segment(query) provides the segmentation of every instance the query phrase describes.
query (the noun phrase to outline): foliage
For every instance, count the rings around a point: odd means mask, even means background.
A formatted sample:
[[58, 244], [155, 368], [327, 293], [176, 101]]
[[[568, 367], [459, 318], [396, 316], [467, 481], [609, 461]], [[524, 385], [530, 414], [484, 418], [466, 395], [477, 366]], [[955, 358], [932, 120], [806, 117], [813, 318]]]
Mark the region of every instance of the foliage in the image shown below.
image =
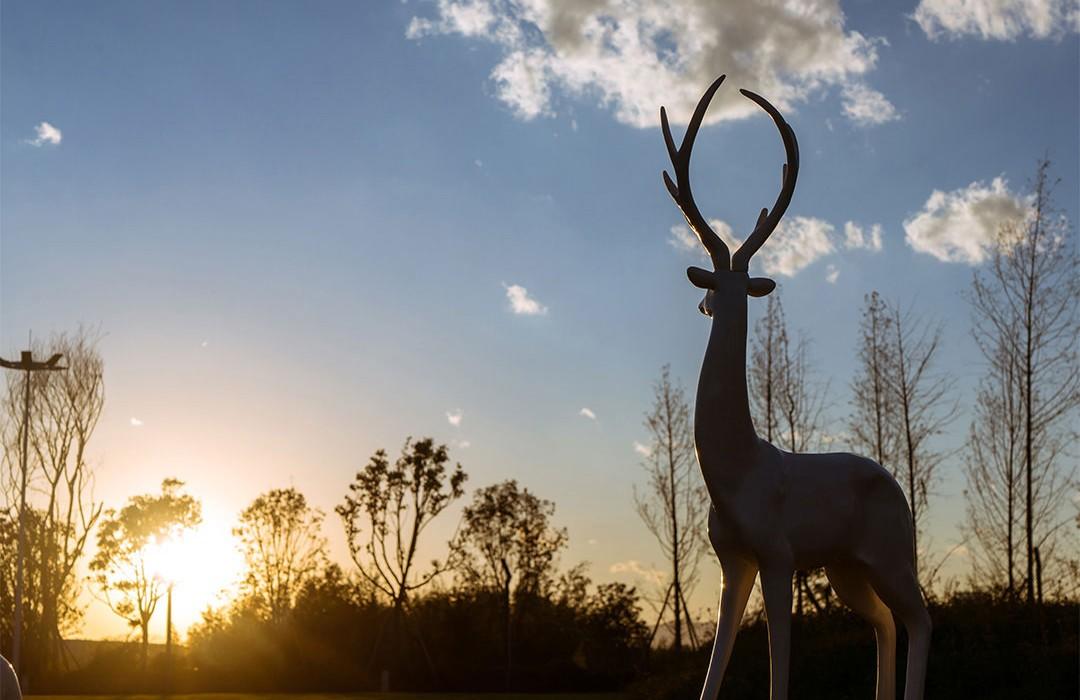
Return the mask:
[[452, 558], [462, 586], [499, 593], [513, 589], [518, 594], [536, 595], [546, 592], [553, 581], [558, 552], [567, 545], [567, 533], [565, 529], [555, 527], [549, 523], [555, 509], [554, 503], [537, 497], [526, 488], [520, 488], [514, 479], [476, 490], [471, 503], [464, 510], [461, 527], [452, 543]]
[[414, 441], [410, 437], [403, 446], [401, 455], [392, 465], [384, 449], [377, 450], [367, 465], [356, 475], [343, 504], [335, 509], [344, 522], [350, 555], [360, 575], [373, 587], [400, 607], [407, 600], [409, 593], [423, 587], [448, 568], [445, 563], [433, 562], [430, 570], [421, 574], [414, 572], [415, 557], [422, 532], [450, 503], [463, 495], [463, 485], [467, 477], [459, 463], [447, 474], [449, 455], [446, 445], [436, 445], [430, 437]]
[[240, 543], [247, 567], [241, 591], [252, 611], [269, 621], [278, 621], [291, 610], [299, 591], [315, 575], [325, 561], [325, 539], [321, 536], [322, 512], [308, 506], [306, 498], [293, 487], [274, 489], [260, 495], [240, 514], [239, 525], [232, 531]]
[[160, 494], [133, 495], [119, 512], [110, 509], [105, 514], [97, 534], [97, 551], [90, 564], [92, 575], [110, 609], [132, 626], [140, 629], [144, 661], [147, 648], [149, 624], [160, 600], [165, 594], [169, 584], [159, 572], [152, 570], [150, 547], [176, 539], [186, 529], [195, 527], [201, 520], [201, 505], [194, 497], [180, 492], [184, 482], [171, 478], [162, 481]]

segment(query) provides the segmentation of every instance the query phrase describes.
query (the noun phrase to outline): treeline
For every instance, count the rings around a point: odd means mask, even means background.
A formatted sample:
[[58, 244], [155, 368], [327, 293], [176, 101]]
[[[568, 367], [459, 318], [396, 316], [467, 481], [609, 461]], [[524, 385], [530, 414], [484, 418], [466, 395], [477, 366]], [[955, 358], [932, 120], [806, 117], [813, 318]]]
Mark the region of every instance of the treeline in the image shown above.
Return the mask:
[[[466, 471], [432, 438], [408, 440], [397, 456], [378, 450], [344, 487], [330, 520], [293, 487], [259, 494], [239, 515], [234, 533], [245, 558], [245, 574], [230, 605], [209, 611], [169, 655], [150, 653], [149, 626], [161, 618], [169, 587], [147, 562], [158, 544], [179, 538], [201, 521], [201, 502], [176, 478], [111, 510], [94, 498], [87, 449], [104, 405], [103, 364], [93, 331], [82, 330], [35, 343], [35, 356], [63, 353], [68, 370], [30, 374], [30, 432], [23, 431], [25, 375], [10, 373], [0, 412], [4, 456], [0, 518], [0, 651], [10, 657], [15, 638], [16, 596], [22, 598], [21, 670], [34, 691], [352, 690], [356, 689], [555, 690], [635, 687], [647, 697], [685, 697], [705, 666], [697, 656], [709, 647], [687, 604], [711, 551], [704, 535], [708, 501], [696, 467], [689, 400], [665, 369], [644, 420], [648, 443], [636, 445], [646, 476], [634, 505], [668, 565], [655, 591], [590, 582], [583, 567], [561, 563], [569, 534], [555, 522], [555, 506], [512, 480], [467, 491]], [[957, 679], [983, 674], [1017, 696], [1049, 696], [1044, 687], [1064, 688], [1055, 672], [1076, 647], [1075, 605], [1080, 577], [1074, 439], [1080, 383], [1075, 232], [1052, 204], [1048, 165], [1037, 169], [1025, 220], [1004, 222], [967, 292], [983, 373], [973, 400], [965, 404], [939, 363], [944, 328], [917, 310], [874, 292], [867, 294], [854, 350], [850, 413], [830, 421], [829, 387], [814, 370], [809, 339], [789, 329], [779, 293], [772, 295], [750, 338], [748, 379], [757, 432], [781, 448], [796, 452], [847, 449], [871, 456], [896, 475], [915, 517], [919, 574], [935, 620], [929, 687], [951, 696]], [[872, 642], [872, 633], [842, 609], [819, 570], [796, 576], [794, 663], [842, 652], [856, 654]], [[971, 564], [967, 579], [941, 581], [944, 556], [929, 542], [926, 524], [945, 464], [964, 471], [966, 509], [959, 527]], [[80, 630], [79, 594], [86, 586], [131, 628], [140, 643], [108, 649], [76, 671], [63, 641]], [[753, 675], [767, 651], [740, 652], [762, 638], [761, 611], [751, 609], [725, 687], [764, 687]], [[463, 506], [460, 523], [449, 542], [432, 541], [429, 526], [454, 505]], [[329, 561], [324, 531], [340, 526], [348, 545], [348, 564]], [[967, 433], [962, 450], [945, 450], [940, 437], [949, 428]], [[872, 682], [872, 656], [849, 672], [856, 686]], [[810, 672], [845, 683], [837, 664], [825, 664]], [[987, 639], [1014, 660], [1010, 671], [988, 646]], [[437, 552], [435, 561], [420, 561], [419, 552]], [[966, 407], [969, 425], [956, 426]]]

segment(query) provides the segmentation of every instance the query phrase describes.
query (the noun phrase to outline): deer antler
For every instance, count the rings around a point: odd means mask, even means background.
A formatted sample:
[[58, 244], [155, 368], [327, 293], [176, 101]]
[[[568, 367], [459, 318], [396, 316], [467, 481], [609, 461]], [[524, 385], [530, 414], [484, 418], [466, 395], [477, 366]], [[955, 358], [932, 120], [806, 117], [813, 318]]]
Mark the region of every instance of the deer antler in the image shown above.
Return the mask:
[[799, 164], [798, 144], [794, 132], [781, 115], [768, 101], [753, 92], [743, 89], [739, 92], [763, 108], [773, 119], [779, 130], [785, 147], [787, 163], [783, 166], [781, 190], [771, 210], [762, 209], [754, 229], [729, 261], [730, 251], [717, 234], [713, 231], [699, 211], [694, 201], [689, 182], [689, 163], [694, 142], [702, 120], [712, 97], [727, 76], [721, 75], [708, 89], [701, 98], [689, 123], [681, 146], [676, 148], [670, 130], [665, 108], [661, 107], [660, 112], [663, 135], [676, 176], [677, 186], [664, 170], [663, 176], [666, 187], [688, 223], [708, 252], [716, 270], [747, 271], [750, 259], [764, 243], [779, 223], [791, 200], [797, 179]]
[[728, 269], [730, 252], [725, 244], [711, 228], [699, 211], [693, 198], [689, 178], [689, 163], [694, 142], [702, 120], [713, 95], [727, 76], [722, 74], [708, 89], [701, 98], [688, 125], [681, 146], [676, 148], [670, 129], [665, 108], [660, 108], [662, 131], [678, 184], [674, 183], [666, 171], [663, 172], [663, 179], [671, 196], [684, 215], [689, 225], [708, 252], [716, 269]]
[[771, 210], [762, 209], [754, 229], [735, 253], [732, 259], [731, 269], [737, 271], [747, 271], [750, 259], [767, 239], [779, 223], [791, 200], [797, 179], [799, 166], [799, 154], [797, 141], [793, 129], [788, 125], [779, 112], [767, 100], [748, 90], [740, 89], [741, 93], [759, 105], [772, 117], [780, 132], [785, 147], [787, 163], [783, 166], [781, 190]]

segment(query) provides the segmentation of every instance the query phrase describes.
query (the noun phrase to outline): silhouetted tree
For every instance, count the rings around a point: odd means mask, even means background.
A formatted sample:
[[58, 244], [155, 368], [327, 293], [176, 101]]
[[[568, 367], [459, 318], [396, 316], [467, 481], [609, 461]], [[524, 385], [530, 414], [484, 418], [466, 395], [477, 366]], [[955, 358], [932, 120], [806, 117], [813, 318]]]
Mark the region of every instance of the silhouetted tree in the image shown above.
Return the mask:
[[[343, 504], [337, 506], [336, 511], [343, 520], [350, 555], [360, 575], [391, 603], [393, 644], [398, 645], [400, 625], [404, 624], [409, 596], [429, 583], [449, 567], [446, 563], [435, 560], [427, 571], [416, 571], [416, 558], [422, 532], [450, 503], [463, 495], [463, 485], [467, 476], [459, 463], [449, 470], [450, 459], [446, 445], [436, 445], [430, 437], [414, 441], [409, 437], [403, 446], [401, 456], [392, 464], [384, 450], [377, 450], [367, 465], [357, 473]], [[434, 665], [415, 628], [412, 632], [422, 647], [430, 669], [434, 672]], [[372, 653], [374, 658], [382, 639], [382, 627]]]
[[882, 466], [896, 474], [895, 454], [897, 445], [895, 396], [890, 388], [890, 378], [895, 372], [896, 363], [891, 333], [891, 316], [887, 304], [875, 290], [865, 297], [865, 304], [860, 324], [857, 371], [851, 385], [854, 409], [849, 421], [850, 438], [853, 449], [857, 452], [870, 455]]
[[969, 298], [974, 316], [973, 334], [991, 367], [1004, 361], [1015, 367], [1016, 379], [1009, 388], [1022, 416], [1023, 521], [1026, 559], [1025, 593], [1028, 603], [1036, 603], [1035, 551], [1040, 550], [1044, 561], [1050, 560], [1055, 538], [1065, 520], [1061, 513], [1065, 488], [1072, 475], [1062, 473], [1060, 461], [1076, 431], [1068, 422], [1080, 400], [1080, 366], [1076, 360], [1080, 336], [1076, 301], [1080, 293], [1080, 278], [1077, 274], [1077, 253], [1071, 224], [1054, 206], [1052, 195], [1056, 181], [1050, 180], [1048, 158], [1038, 162], [1025, 219], [1003, 222], [985, 267], [974, 272]]
[[964, 528], [972, 542], [972, 561], [974, 572], [981, 584], [1001, 588], [1011, 598], [1017, 594], [1016, 578], [1019, 548], [1023, 533], [1024, 493], [1024, 417], [1022, 395], [1020, 390], [1021, 370], [1008, 342], [1001, 342], [979, 386], [970, 427], [965, 461], [967, 522]]
[[[808, 451], [816, 447], [822, 436], [822, 419], [827, 387], [816, 379], [809, 360], [809, 341], [802, 337], [792, 343], [778, 291], [769, 296], [765, 315], [757, 321], [750, 352], [748, 385], [755, 428], [764, 431], [764, 438], [776, 446], [795, 453]], [[829, 603], [829, 588], [823, 570], [811, 571], [797, 571], [794, 578], [796, 613], [802, 617], [805, 598], [818, 610]], [[824, 602], [819, 602], [816, 591], [821, 593]]]
[[899, 305], [889, 306], [891, 351], [894, 361], [889, 379], [894, 405], [892, 413], [897, 439], [897, 459], [894, 473], [907, 495], [914, 526], [916, 564], [924, 592], [929, 592], [937, 567], [926, 567], [927, 552], [920, 552], [919, 541], [925, 526], [929, 497], [937, 478], [937, 469], [946, 455], [932, 446], [932, 439], [941, 433], [956, 415], [957, 403], [953, 398], [954, 380], [933, 371], [941, 341], [941, 327], [901, 310]]
[[291, 610], [299, 592], [308, 580], [315, 576], [325, 561], [325, 540], [321, 533], [323, 513], [307, 504], [306, 498], [296, 488], [274, 489], [258, 496], [239, 516], [239, 524], [232, 532], [239, 539], [246, 563], [246, 572], [242, 586], [242, 592], [259, 615], [269, 621], [278, 622]]
[[566, 529], [555, 528], [550, 521], [555, 509], [554, 503], [537, 497], [526, 489], [519, 489], [517, 481], [509, 480], [476, 490], [470, 504], [465, 507], [461, 527], [451, 545], [452, 560], [461, 581], [467, 588], [485, 590], [502, 598], [504, 624], [507, 686], [511, 685], [513, 600], [525, 596], [541, 596], [547, 593], [553, 579], [558, 553], [567, 543]]
[[[86, 452], [104, 405], [103, 361], [97, 348], [98, 334], [82, 327], [74, 333], [60, 333], [45, 341], [32, 343], [33, 354], [46, 357], [62, 352], [67, 371], [33, 373], [32, 400], [27, 479], [34, 484], [34, 499], [26, 506], [28, 523], [33, 520], [33, 539], [27, 541], [27, 554], [26, 581], [33, 581], [33, 591], [24, 601], [24, 668], [36, 673], [52, 668], [59, 658], [62, 635], [73, 630], [82, 613], [76, 602], [82, 587], [77, 571], [91, 531], [102, 513], [102, 504], [94, 502], [91, 491], [92, 475]], [[20, 477], [24, 376], [20, 373], [8, 373], [7, 393], [2, 402], [4, 458], [3, 481], [7, 514], [17, 521], [20, 504], [15, 489]], [[14, 583], [14, 571], [3, 570], [3, 578]], [[5, 610], [0, 618], [10, 619]]]
[[168, 477], [162, 482], [160, 494], [146, 494], [131, 497], [120, 511], [106, 510], [97, 534], [97, 550], [90, 566], [94, 580], [101, 590], [102, 597], [111, 610], [141, 632], [142, 660], [145, 666], [149, 637], [149, 623], [161, 598], [165, 595], [168, 584], [159, 571], [154, 571], [150, 559], [153, 555], [151, 548], [176, 539], [187, 529], [194, 527], [201, 521], [201, 505], [193, 496], [181, 493], [182, 481]]
[[683, 625], [687, 626], [692, 642], [695, 638], [693, 625], [685, 606], [696, 579], [698, 565], [707, 545], [703, 526], [708, 517], [709, 499], [697, 464], [689, 405], [681, 386], [672, 382], [669, 366], [665, 365], [653, 389], [653, 404], [645, 414], [644, 425], [649, 435], [648, 453], [642, 461], [648, 480], [643, 493], [635, 487], [634, 496], [638, 514], [657, 541], [670, 568], [671, 577], [658, 616], [662, 619], [670, 600], [674, 617], [674, 649], [683, 649]]

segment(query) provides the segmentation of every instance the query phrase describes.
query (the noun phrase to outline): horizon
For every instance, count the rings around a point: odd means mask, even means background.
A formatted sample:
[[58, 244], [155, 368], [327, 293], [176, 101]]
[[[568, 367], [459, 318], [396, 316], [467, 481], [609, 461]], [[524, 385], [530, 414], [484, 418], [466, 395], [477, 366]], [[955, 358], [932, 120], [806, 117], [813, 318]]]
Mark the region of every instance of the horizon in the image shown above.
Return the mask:
[[[1021, 210], [1038, 159], [1049, 153], [1059, 207], [1074, 229], [1080, 215], [1080, 43], [1075, 16], [987, 25], [934, 14], [934, 2], [906, 7], [860, 1], [816, 6], [822, 42], [793, 22], [773, 30], [703, 2], [687, 3], [690, 17], [711, 30], [698, 46], [690, 20], [646, 15], [634, 2], [609, 10], [626, 34], [576, 34], [553, 17], [523, 16], [499, 3], [322, 3], [317, 14], [290, 3], [90, 4], [4, 3], [1, 17], [0, 357], [16, 355], [28, 342], [85, 325], [98, 330], [105, 366], [106, 408], [91, 444], [96, 498], [113, 508], [175, 476], [203, 503], [204, 543], [215, 542], [218, 574], [227, 579], [229, 534], [238, 513], [263, 491], [294, 486], [323, 512], [332, 557], [349, 570], [340, 519], [333, 513], [353, 476], [379, 447], [395, 457], [407, 437], [432, 436], [469, 472], [465, 496], [433, 523], [420, 561], [440, 556], [473, 489], [510, 478], [556, 504], [554, 522], [571, 533], [562, 568], [587, 560], [593, 582], [622, 581], [649, 595], [664, 557], [633, 509], [633, 485], [641, 485], [642, 418], [663, 365], [692, 396], [708, 328], [684, 269], [705, 259], [660, 181], [667, 163], [657, 110], [666, 104], [678, 140], [698, 96], [719, 73], [729, 73], [698, 137], [694, 165], [696, 199], [705, 216], [743, 237], [778, 190], [783, 151], [773, 125], [737, 92], [744, 86], [775, 102], [796, 132], [802, 149], [802, 174], [783, 224], [751, 264], [777, 281], [790, 328], [810, 339], [813, 366], [829, 387], [826, 432], [843, 450], [862, 299], [873, 290], [945, 328], [937, 372], [955, 378], [960, 413], [935, 445], [949, 453], [928, 510], [935, 556], [959, 544], [964, 512], [962, 462], [975, 384], [984, 371], [963, 295], [986, 255], [999, 213]], [[86, 590], [82, 639], [117, 639], [132, 632]], [[696, 618], [712, 619], [718, 602], [720, 570], [708, 552], [690, 603]], [[807, 64], [771, 56], [740, 64], [737, 38], [772, 46], [789, 36]], [[177, 625], [184, 633], [207, 605], [211, 584], [189, 597], [177, 586]], [[972, 565], [961, 549], [944, 572], [962, 582]], [[163, 639], [164, 615], [157, 613], [151, 641]], [[766, 301], [750, 299], [751, 329]]]

